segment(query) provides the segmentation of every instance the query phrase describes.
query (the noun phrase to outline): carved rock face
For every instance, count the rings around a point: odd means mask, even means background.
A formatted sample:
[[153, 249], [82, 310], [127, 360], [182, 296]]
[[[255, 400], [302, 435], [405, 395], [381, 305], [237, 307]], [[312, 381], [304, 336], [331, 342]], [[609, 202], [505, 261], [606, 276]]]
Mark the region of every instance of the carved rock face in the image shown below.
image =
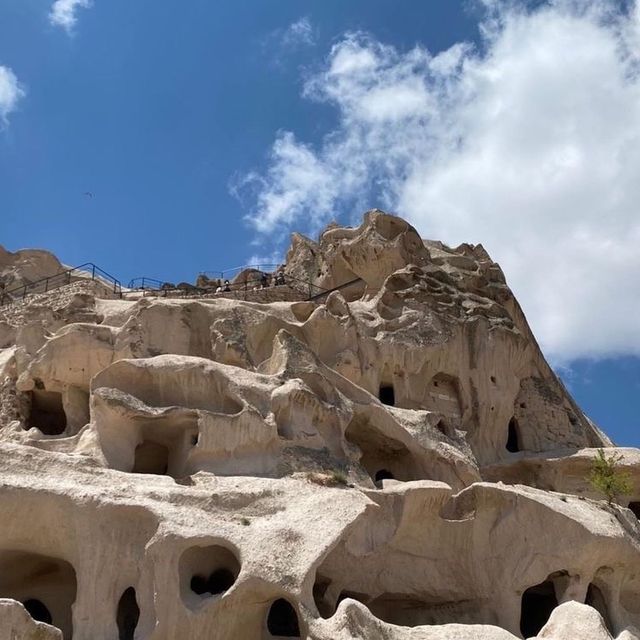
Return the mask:
[[[171, 298], [167, 290], [143, 299], [128, 291], [121, 299], [83, 282], [0, 307], [0, 637], [89, 640], [301, 638], [346, 640], [358, 638], [506, 640], [521, 637], [599, 640], [637, 637], [640, 619], [636, 516], [629, 510], [599, 502], [586, 478], [597, 447], [611, 447], [609, 439], [582, 413], [544, 359], [500, 269], [480, 246], [450, 247], [421, 238], [407, 222], [376, 210], [367, 213], [360, 228], [329, 227], [316, 242], [295, 234], [284, 271], [290, 291], [271, 287], [243, 301], [195, 291], [190, 298]], [[620, 465], [640, 482], [640, 451], [622, 449]], [[4, 252], [0, 264], [15, 279], [28, 276], [24, 263]], [[640, 492], [624, 499], [640, 503]]]

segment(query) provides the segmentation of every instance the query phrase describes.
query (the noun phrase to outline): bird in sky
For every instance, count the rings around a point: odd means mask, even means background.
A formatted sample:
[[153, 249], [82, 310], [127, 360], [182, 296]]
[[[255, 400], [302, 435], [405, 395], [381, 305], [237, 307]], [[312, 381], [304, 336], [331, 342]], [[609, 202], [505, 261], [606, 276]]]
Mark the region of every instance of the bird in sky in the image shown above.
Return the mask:
[[86, 197], [91, 198], [93, 198], [93, 193], [88, 191], [87, 191], [82, 194]]

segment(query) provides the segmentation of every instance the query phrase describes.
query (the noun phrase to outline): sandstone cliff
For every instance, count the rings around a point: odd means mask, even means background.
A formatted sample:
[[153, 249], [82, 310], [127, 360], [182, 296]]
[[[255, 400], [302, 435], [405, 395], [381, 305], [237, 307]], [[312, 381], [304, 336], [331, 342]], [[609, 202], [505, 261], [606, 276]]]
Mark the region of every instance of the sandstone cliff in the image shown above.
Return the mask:
[[[294, 233], [284, 270], [287, 286], [237, 295], [192, 293], [182, 298], [127, 291], [120, 298], [98, 281], [82, 281], [0, 306], [0, 439], [2, 523], [0, 527], [0, 638], [103, 640], [233, 640], [281, 638], [344, 639], [584, 639], [640, 638], [640, 526], [633, 510], [640, 501], [640, 487], [618, 507], [599, 501], [586, 480], [594, 452], [614, 445], [581, 411], [545, 360], [500, 269], [481, 246], [450, 247], [423, 239], [402, 219], [372, 210], [358, 228], [329, 227], [316, 242]], [[33, 276], [19, 259], [0, 253], [0, 267], [16, 283]], [[640, 481], [640, 451], [624, 449], [622, 464]], [[293, 283], [309, 283], [308, 296]]]

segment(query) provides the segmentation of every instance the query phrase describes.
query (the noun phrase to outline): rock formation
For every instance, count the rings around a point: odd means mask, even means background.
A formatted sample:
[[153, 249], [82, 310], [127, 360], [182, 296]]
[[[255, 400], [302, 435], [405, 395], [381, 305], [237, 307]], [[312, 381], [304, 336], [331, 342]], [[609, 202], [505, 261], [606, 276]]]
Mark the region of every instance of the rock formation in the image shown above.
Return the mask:
[[[481, 246], [450, 247], [421, 238], [407, 222], [376, 210], [367, 213], [360, 228], [329, 227], [316, 242], [294, 233], [284, 270], [289, 286], [234, 298], [223, 295], [174, 297], [126, 291], [119, 297], [96, 281], [82, 281], [0, 307], [0, 513], [0, 638], [99, 640], [265, 640], [273, 638], [416, 640], [512, 640], [516, 638], [610, 640], [640, 638], [640, 523], [640, 451], [624, 449], [621, 464], [634, 478], [638, 493], [611, 507], [594, 493], [587, 479], [596, 450], [614, 445], [578, 407], [545, 360], [500, 269]], [[32, 277], [0, 251], [1, 265], [17, 283]], [[292, 283], [308, 283], [311, 296], [303, 295]]]

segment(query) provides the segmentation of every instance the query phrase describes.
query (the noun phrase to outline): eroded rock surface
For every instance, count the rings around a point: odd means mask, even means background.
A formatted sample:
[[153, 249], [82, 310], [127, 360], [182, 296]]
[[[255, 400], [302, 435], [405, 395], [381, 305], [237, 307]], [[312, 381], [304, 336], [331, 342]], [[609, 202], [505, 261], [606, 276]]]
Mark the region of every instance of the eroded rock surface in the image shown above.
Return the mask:
[[[0, 307], [0, 510], [0, 636], [10, 638], [97, 640], [264, 640], [275, 638], [422, 640], [588, 639], [640, 639], [640, 507], [640, 492], [623, 499], [629, 509], [599, 501], [586, 480], [595, 451], [614, 445], [580, 410], [545, 360], [502, 273], [481, 246], [450, 247], [423, 239], [404, 220], [372, 210], [357, 229], [331, 225], [316, 242], [294, 233], [284, 272], [289, 282], [308, 283], [311, 299], [292, 301], [272, 288], [261, 302], [224, 298], [117, 297], [94, 283], [82, 282]], [[625, 448], [620, 464], [640, 481], [640, 451]], [[15, 282], [23, 276], [18, 259], [1, 255]]]

